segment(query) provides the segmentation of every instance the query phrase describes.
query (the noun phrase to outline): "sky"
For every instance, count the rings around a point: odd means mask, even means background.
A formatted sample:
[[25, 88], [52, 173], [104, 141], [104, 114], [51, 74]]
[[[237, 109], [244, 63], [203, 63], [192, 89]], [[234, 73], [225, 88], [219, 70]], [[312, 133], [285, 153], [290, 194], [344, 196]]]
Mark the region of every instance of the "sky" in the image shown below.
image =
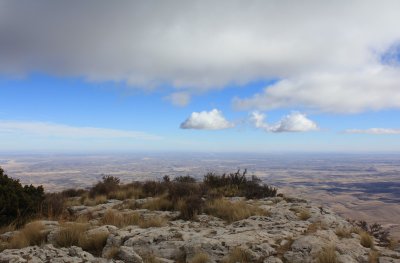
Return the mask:
[[0, 152], [128, 152], [145, 151], [220, 152], [400, 152], [400, 30], [399, 1], [233, 1], [120, 1], [90, 0], [85, 1], [19, 0], [0, 0]]

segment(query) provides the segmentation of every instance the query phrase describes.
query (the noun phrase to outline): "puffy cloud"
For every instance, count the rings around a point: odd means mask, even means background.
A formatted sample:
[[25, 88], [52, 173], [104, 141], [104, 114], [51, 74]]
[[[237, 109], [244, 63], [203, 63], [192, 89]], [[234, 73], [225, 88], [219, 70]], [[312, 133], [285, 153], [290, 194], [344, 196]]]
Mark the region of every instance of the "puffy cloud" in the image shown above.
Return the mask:
[[395, 0], [379, 1], [329, 1], [304, 1], [295, 4], [291, 1], [237, 1], [223, 0], [215, 2], [210, 0], [157, 2], [149, 1], [121, 1], [115, 2], [99, 0], [78, 1], [26, 0], [0, 0], [0, 73], [22, 74], [30, 71], [71, 76], [81, 76], [94, 81], [124, 81], [136, 87], [153, 88], [165, 83], [189, 92], [223, 87], [231, 83], [241, 84], [260, 79], [278, 79], [283, 80], [254, 97], [236, 100], [236, 106], [241, 109], [254, 108], [262, 110], [281, 107], [303, 106], [331, 112], [355, 112], [400, 107], [400, 71], [397, 63], [393, 63], [393, 52], [389, 52], [400, 38], [398, 27], [400, 20], [398, 13], [400, 2]]
[[143, 132], [124, 130], [89, 127], [80, 127], [44, 122], [28, 122], [18, 121], [0, 120], [0, 133], [6, 134], [4, 133], [18, 134], [32, 136], [56, 137], [71, 138], [130, 138], [134, 139], [157, 140], [162, 138], [158, 136], [149, 134]]
[[173, 105], [181, 107], [187, 106], [190, 102], [190, 100], [191, 98], [189, 93], [185, 92], [177, 92], [173, 93], [167, 97], [165, 98], [170, 101]]
[[256, 128], [260, 128], [267, 132], [272, 132], [276, 133], [283, 132], [302, 132], [315, 131], [319, 129], [316, 123], [309, 119], [308, 119], [306, 115], [298, 112], [293, 112], [286, 116], [281, 119], [281, 120], [274, 124], [269, 124], [265, 122], [265, 114], [255, 111], [251, 113], [250, 118]]
[[185, 120], [180, 126], [180, 128], [185, 129], [192, 129], [213, 130], [217, 130], [226, 129], [234, 127], [234, 125], [225, 119], [221, 111], [216, 109], [210, 110], [212, 111], [193, 112], [188, 119]]
[[349, 129], [344, 131], [345, 133], [354, 134], [370, 134], [376, 135], [395, 134], [400, 134], [400, 129], [396, 129], [380, 128], [372, 128], [368, 129]]

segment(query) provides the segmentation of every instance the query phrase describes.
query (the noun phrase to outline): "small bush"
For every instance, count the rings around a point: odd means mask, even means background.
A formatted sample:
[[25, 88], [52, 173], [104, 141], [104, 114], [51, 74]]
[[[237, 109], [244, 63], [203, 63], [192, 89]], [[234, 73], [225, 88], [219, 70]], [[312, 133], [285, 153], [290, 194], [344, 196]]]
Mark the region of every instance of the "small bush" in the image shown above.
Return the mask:
[[160, 196], [166, 193], [167, 189], [167, 185], [165, 183], [153, 181], [145, 181], [141, 187], [143, 196], [145, 197], [149, 197]]
[[97, 195], [107, 195], [112, 192], [117, 190], [119, 186], [121, 180], [117, 177], [111, 176], [103, 176], [101, 181], [99, 182], [91, 188], [89, 192], [89, 196], [93, 198]]
[[21, 229], [19, 233], [11, 239], [9, 246], [11, 248], [19, 249], [24, 247], [37, 245], [39, 246], [46, 241], [46, 236], [44, 232], [43, 234], [44, 227], [41, 223], [36, 221], [25, 225], [23, 229]]
[[318, 254], [317, 261], [319, 263], [338, 263], [338, 260], [336, 254], [335, 248], [331, 246], [323, 248], [322, 249]]
[[55, 220], [56, 219], [60, 219], [62, 216], [65, 210], [66, 204], [66, 200], [65, 196], [61, 193], [49, 193], [47, 194], [46, 194], [41, 206], [41, 211], [42, 215], [49, 219]]
[[363, 232], [360, 233], [360, 244], [365, 247], [368, 248], [373, 248], [374, 244], [374, 240], [368, 232], [363, 231]]
[[174, 205], [172, 201], [168, 200], [165, 196], [161, 196], [163, 197], [154, 198], [148, 201], [142, 205], [142, 208], [147, 209], [154, 211], [170, 211], [174, 209]]
[[174, 182], [169, 184], [168, 191], [168, 197], [172, 202], [176, 203], [179, 199], [184, 199], [191, 196], [200, 196], [202, 195], [201, 190], [199, 185], [194, 183], [182, 183]]
[[192, 259], [188, 262], [191, 263], [206, 263], [210, 261], [209, 256], [209, 255], [203, 252], [200, 252], [196, 254], [191, 258]]
[[88, 228], [88, 224], [78, 223], [68, 223], [56, 234], [55, 239], [56, 245], [60, 247], [64, 247], [79, 246], [82, 239], [85, 238], [85, 232]]
[[260, 208], [249, 205], [243, 201], [231, 202], [224, 199], [216, 199], [207, 203], [205, 208], [205, 212], [209, 214], [220, 218], [225, 220], [230, 223], [236, 221], [244, 219], [254, 215], [268, 216], [268, 212]]
[[199, 196], [193, 195], [195, 196], [190, 196], [183, 199], [180, 199], [177, 203], [177, 207], [180, 212], [179, 218], [186, 220], [191, 220], [195, 219], [198, 214], [202, 212], [203, 208], [203, 203], [204, 203], [200, 196]]
[[77, 197], [81, 196], [86, 193], [87, 193], [87, 191], [83, 189], [67, 189], [61, 192], [61, 194], [66, 198]]
[[252, 260], [250, 254], [245, 250], [241, 248], [237, 247], [233, 249], [225, 260], [223, 260], [223, 263], [245, 263], [252, 262]]
[[196, 179], [192, 177], [187, 175], [188, 176], [179, 176], [174, 178], [175, 183], [176, 182], [183, 183], [195, 183], [196, 181]]

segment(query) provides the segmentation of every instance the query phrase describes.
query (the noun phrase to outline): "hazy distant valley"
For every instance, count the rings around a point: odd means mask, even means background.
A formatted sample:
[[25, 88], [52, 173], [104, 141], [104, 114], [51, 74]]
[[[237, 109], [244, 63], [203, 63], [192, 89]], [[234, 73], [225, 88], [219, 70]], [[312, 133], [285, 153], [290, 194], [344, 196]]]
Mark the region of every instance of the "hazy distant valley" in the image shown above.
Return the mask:
[[0, 155], [0, 165], [10, 176], [20, 179], [23, 184], [43, 185], [47, 191], [56, 191], [68, 188], [82, 188], [90, 186], [101, 178], [102, 174], [118, 176], [122, 182], [129, 182], [135, 180], [157, 179], [167, 175], [173, 177], [181, 175], [189, 175], [200, 178], [208, 172], [231, 172], [237, 169], [248, 169], [249, 175], [254, 174], [261, 178], [267, 183], [277, 186], [280, 192], [302, 196], [321, 204], [327, 205], [339, 213], [346, 217], [380, 223], [391, 228], [392, 233], [400, 237], [400, 171], [400, 155], [358, 155], [270, 154], [166, 154], [91, 155]]

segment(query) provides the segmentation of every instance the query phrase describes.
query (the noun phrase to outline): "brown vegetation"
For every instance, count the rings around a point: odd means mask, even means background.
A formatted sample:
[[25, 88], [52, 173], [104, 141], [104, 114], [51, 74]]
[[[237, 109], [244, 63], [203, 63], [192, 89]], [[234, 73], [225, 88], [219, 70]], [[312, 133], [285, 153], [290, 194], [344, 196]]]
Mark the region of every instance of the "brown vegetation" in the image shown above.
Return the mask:
[[335, 248], [333, 246], [330, 246], [322, 248], [317, 257], [317, 262], [320, 263], [337, 263], [338, 261]]

